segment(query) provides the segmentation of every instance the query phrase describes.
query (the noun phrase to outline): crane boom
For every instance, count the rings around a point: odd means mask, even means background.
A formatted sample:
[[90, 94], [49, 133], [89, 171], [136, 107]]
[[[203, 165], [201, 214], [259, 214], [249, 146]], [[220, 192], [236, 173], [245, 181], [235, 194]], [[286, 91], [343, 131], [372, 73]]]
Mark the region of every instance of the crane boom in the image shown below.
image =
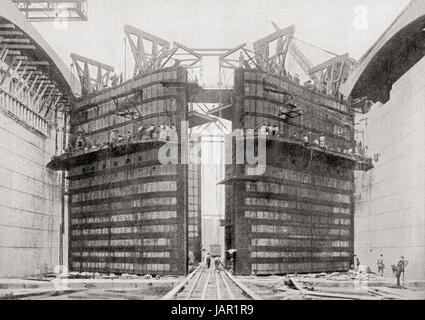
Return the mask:
[[[312, 78], [315, 83], [319, 83], [319, 79], [315, 74], [311, 75], [309, 71], [314, 66], [310, 61], [302, 52], [294, 42], [292, 38], [289, 44], [289, 52], [294, 59], [304, 72]], [[276, 32], [277, 31], [281, 30], [281, 29], [277, 24], [272, 21], [273, 22], [271, 22]]]
[[316, 75], [312, 74], [310, 74], [310, 70], [313, 66], [313, 65], [310, 61], [302, 52], [293, 41], [289, 44], [289, 51], [291, 55], [304, 72], [312, 78], [315, 83], [319, 83], [319, 79]]

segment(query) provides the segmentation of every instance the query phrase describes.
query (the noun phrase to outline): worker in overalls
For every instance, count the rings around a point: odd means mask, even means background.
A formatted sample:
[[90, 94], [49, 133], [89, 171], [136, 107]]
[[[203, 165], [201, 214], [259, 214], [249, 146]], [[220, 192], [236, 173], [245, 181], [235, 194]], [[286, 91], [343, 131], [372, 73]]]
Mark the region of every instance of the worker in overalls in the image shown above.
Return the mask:
[[83, 150], [86, 146], [86, 141], [84, 136], [82, 132], [79, 132], [76, 140], [76, 149], [79, 150]]
[[150, 139], [154, 139], [154, 136], [156, 128], [154, 124], [150, 124], [152, 125], [146, 130], [146, 132]]
[[400, 279], [402, 273], [403, 275], [403, 286], [404, 284], [404, 276], [405, 268], [408, 264], [409, 263], [406, 259], [405, 261], [403, 255], [397, 264], [396, 274], [397, 280], [397, 286], [401, 287], [400, 286]]
[[381, 254], [379, 259], [377, 260], [378, 274], [382, 277], [383, 277], [385, 265], [384, 264], [383, 255]]

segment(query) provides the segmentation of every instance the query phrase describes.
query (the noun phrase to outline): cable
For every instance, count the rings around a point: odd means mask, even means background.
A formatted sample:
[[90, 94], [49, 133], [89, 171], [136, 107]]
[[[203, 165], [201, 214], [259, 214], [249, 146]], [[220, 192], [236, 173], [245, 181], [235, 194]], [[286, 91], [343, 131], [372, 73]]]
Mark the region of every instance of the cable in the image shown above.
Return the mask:
[[123, 62], [124, 48], [125, 38], [124, 38], [121, 44], [120, 52], [119, 65], [118, 63], [120, 71], [121, 73], [124, 68], [123, 67]]
[[124, 81], [128, 80], [127, 79], [127, 40], [128, 39], [124, 38]]
[[326, 53], [334, 56], [338, 56], [338, 54], [332, 52], [317, 46], [302, 40], [295, 37], [293, 37], [293, 40], [296, 40], [300, 42], [310, 46]]
[[71, 77], [70, 81], [72, 90], [75, 91], [75, 84], [74, 80], [75, 74], [75, 64], [73, 63], [71, 63], [71, 70], [70, 79]]

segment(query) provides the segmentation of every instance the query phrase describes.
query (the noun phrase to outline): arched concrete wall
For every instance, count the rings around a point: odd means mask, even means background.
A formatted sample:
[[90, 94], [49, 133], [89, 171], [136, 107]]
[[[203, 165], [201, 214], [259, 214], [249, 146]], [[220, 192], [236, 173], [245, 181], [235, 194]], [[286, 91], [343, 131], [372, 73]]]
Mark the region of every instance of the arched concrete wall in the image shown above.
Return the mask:
[[361, 58], [357, 67], [341, 87], [341, 93], [346, 97], [351, 96], [355, 98], [367, 97], [375, 102], [380, 101], [384, 103], [389, 100], [389, 94], [394, 83], [424, 56], [425, 44], [425, 32], [422, 31], [425, 26], [425, 1], [421, 0], [412, 0], [409, 4], [374, 44]]
[[68, 67], [30, 22], [28, 22], [23, 15], [10, 0], [0, 0], [0, 17], [7, 20], [15, 25], [24, 32], [27, 36], [33, 40], [38, 52], [43, 59], [47, 59], [50, 63], [49, 72], [49, 76], [56, 80], [63, 91], [63, 93], [72, 97], [74, 93], [80, 94], [81, 90], [80, 82], [74, 77], [71, 90], [71, 83], [72, 75]]
[[[61, 180], [60, 173], [53, 172], [45, 168], [47, 164], [61, 147], [62, 136], [54, 126], [45, 126], [43, 131], [35, 131], [44, 120], [33, 116], [34, 112], [30, 112], [25, 103], [13, 94], [9, 94], [9, 89], [5, 86], [0, 92], [0, 151], [2, 155], [0, 159], [0, 197], [0, 277], [19, 277], [35, 275], [49, 271], [53, 271], [59, 264], [59, 245], [61, 214]], [[72, 81], [78, 93], [80, 89], [79, 80], [71, 81], [71, 73], [66, 65], [32, 25], [25, 18], [10, 0], [0, 0], [0, 22], [15, 25], [16, 29], [25, 33], [23, 38], [31, 40], [31, 44], [35, 46], [35, 50], [21, 52], [28, 55], [31, 60], [49, 62], [49, 66], [40, 66], [40, 70], [55, 83], [58, 90], [72, 102], [74, 95], [71, 88]]]
[[380, 254], [384, 255], [385, 277], [392, 277], [391, 265], [396, 264], [402, 255], [410, 262], [405, 275], [406, 281], [425, 278], [425, 177], [424, 173], [425, 161], [425, 111], [424, 107], [425, 65], [425, 0], [413, 0], [361, 59], [357, 68], [342, 87], [342, 94], [356, 98], [366, 97], [377, 102], [367, 114], [358, 115], [356, 130], [363, 133], [363, 144], [368, 146], [368, 152], [375, 157], [374, 168], [367, 172], [357, 172], [355, 178], [356, 196], [354, 226], [354, 249], [362, 264], [369, 266], [373, 271], [377, 271], [377, 260]]

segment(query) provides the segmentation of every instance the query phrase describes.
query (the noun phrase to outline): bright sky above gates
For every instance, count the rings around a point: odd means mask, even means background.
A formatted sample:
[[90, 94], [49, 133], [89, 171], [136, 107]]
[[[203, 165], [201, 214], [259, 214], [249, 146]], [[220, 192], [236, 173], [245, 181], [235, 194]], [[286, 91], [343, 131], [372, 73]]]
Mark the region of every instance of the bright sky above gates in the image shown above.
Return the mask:
[[[296, 28], [295, 36], [307, 42], [336, 53], [341, 54], [348, 52], [354, 59], [359, 59], [366, 49], [370, 47], [409, 2], [408, 0], [271, 0], [264, 1], [252, 0], [118, 0], [88, 0], [89, 21], [85, 22], [69, 22], [65, 29], [55, 27], [55, 23], [35, 23], [36, 26], [66, 63], [71, 63], [70, 53], [75, 52], [113, 66], [118, 73], [124, 71], [124, 25], [129, 24], [170, 41], [176, 41], [191, 48], [232, 48], [242, 43], [246, 43], [251, 47], [253, 42], [274, 31], [271, 21], [276, 22], [281, 28], [294, 24]], [[127, 47], [127, 75], [132, 75], [132, 55]]]

